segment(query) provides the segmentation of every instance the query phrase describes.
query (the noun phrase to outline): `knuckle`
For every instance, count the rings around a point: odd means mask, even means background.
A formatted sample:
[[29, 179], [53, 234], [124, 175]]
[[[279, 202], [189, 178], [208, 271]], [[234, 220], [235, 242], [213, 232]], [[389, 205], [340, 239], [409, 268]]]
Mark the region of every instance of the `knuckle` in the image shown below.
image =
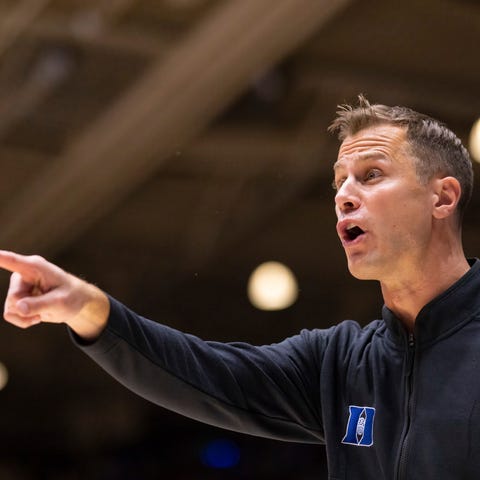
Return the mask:
[[39, 255], [31, 255], [27, 257], [27, 258], [29, 262], [35, 265], [41, 264], [46, 262], [45, 258]]

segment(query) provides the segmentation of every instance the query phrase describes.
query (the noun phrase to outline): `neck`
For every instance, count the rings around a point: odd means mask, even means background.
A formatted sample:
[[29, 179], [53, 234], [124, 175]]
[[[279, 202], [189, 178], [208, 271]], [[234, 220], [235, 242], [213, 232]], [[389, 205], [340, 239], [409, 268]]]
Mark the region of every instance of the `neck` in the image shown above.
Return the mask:
[[466, 273], [470, 268], [460, 245], [456, 248], [445, 251], [441, 254], [430, 255], [416, 263], [416, 267], [406, 271], [403, 276], [395, 276], [380, 282], [383, 296], [386, 305], [403, 323], [409, 332], [413, 331], [416, 319], [421, 309], [428, 303], [446, 290]]

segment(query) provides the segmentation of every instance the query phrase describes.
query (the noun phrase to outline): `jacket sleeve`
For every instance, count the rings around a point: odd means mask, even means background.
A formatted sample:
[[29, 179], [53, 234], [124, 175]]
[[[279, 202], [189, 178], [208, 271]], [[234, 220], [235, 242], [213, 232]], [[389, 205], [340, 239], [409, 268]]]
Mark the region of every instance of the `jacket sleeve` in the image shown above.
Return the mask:
[[328, 330], [304, 331], [277, 344], [262, 346], [254, 346], [244, 343], [225, 343], [206, 341], [141, 317], [110, 297], [111, 310], [107, 328], [93, 344], [85, 344], [71, 332], [74, 342], [88, 355], [113, 377], [134, 392], [160, 406], [205, 423], [244, 433], [283, 440], [316, 443], [324, 443], [319, 382], [319, 363], [328, 338]]

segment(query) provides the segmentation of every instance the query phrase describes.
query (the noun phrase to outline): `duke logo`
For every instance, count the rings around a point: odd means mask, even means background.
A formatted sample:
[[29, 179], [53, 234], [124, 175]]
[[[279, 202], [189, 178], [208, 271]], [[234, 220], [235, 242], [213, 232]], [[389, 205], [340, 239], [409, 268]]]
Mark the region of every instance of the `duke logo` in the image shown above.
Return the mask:
[[375, 409], [371, 407], [355, 406], [349, 406], [349, 417], [344, 438], [343, 438], [342, 443], [358, 446], [364, 446], [368, 447], [373, 445], [373, 426], [375, 414]]

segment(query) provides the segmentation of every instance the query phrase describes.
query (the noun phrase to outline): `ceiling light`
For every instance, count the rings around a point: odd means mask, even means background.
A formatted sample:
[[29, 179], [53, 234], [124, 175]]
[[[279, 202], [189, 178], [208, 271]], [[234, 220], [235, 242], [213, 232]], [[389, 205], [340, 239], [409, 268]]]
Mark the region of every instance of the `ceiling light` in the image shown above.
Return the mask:
[[293, 273], [288, 267], [281, 263], [272, 261], [261, 264], [254, 270], [249, 279], [247, 288], [248, 296], [252, 304], [256, 307], [263, 310], [279, 310], [287, 308], [295, 302], [298, 296], [298, 285], [295, 277]]
[[473, 125], [470, 133], [469, 142], [469, 148], [472, 158], [478, 162], [480, 162], [480, 117]]
[[0, 390], [1, 390], [5, 387], [8, 382], [8, 371], [4, 364], [0, 362]]

